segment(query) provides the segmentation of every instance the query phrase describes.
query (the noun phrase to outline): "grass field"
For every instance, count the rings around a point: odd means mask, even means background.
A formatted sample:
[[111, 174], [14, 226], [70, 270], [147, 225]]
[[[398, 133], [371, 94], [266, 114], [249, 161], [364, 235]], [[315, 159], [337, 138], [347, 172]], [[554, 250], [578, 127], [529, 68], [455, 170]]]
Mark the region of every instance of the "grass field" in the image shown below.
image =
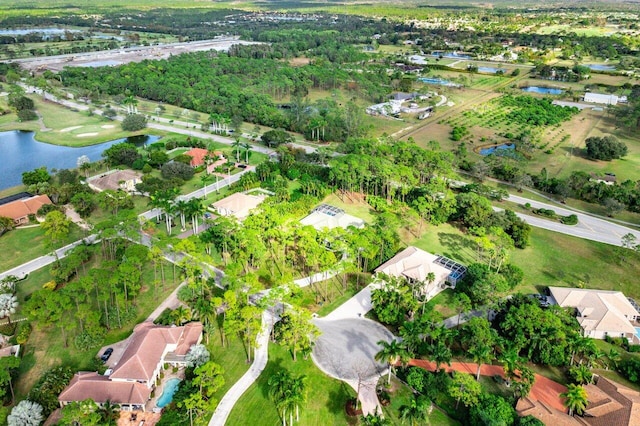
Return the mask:
[[[640, 299], [640, 290], [637, 285], [637, 278], [640, 274], [640, 254], [629, 250], [624, 250], [608, 245], [535, 228], [533, 228], [529, 247], [523, 250], [515, 249], [510, 252], [510, 261], [524, 270], [524, 280], [517, 290], [525, 293], [538, 292], [545, 286], [556, 286], [575, 287], [582, 284], [586, 288], [621, 291], [628, 296]], [[471, 239], [449, 224], [428, 228], [420, 239], [405, 240], [409, 244], [414, 245], [430, 252], [444, 255], [455, 260], [468, 264], [476, 261], [476, 245]], [[625, 254], [623, 260], [619, 253]]]
[[274, 404], [268, 397], [268, 379], [278, 371], [285, 369], [295, 376], [306, 375], [307, 401], [300, 411], [300, 425], [307, 426], [321, 426], [344, 425], [348, 423], [345, 413], [345, 404], [348, 399], [355, 396], [355, 392], [345, 383], [328, 377], [316, 367], [311, 359], [305, 360], [301, 358], [294, 362], [287, 349], [270, 343], [269, 348], [269, 360], [265, 369], [254, 384], [249, 388], [237, 403], [229, 416], [228, 424], [241, 426], [270, 425], [277, 425], [282, 423]]
[[[52, 252], [53, 248], [49, 248], [43, 229], [39, 226], [33, 227], [20, 227], [6, 233], [0, 237], [0, 253], [4, 253], [8, 255], [0, 256], [0, 271], [4, 271], [41, 256]], [[56, 247], [57, 248], [78, 240], [86, 236], [84, 231], [73, 223], [70, 228], [70, 232], [67, 238]]]

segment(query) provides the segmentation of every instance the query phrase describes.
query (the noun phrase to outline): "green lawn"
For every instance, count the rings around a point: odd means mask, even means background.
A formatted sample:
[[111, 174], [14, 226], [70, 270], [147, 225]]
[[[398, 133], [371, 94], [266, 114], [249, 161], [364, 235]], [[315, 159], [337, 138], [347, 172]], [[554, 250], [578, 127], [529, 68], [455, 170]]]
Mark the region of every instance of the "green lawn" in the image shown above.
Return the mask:
[[[577, 286], [583, 283], [586, 288], [622, 291], [625, 295], [640, 299], [640, 290], [636, 284], [636, 277], [640, 275], [640, 254], [608, 245], [535, 228], [533, 227], [529, 247], [523, 250], [517, 249], [510, 251], [510, 261], [524, 270], [524, 282], [517, 290], [524, 292], [539, 292], [543, 286]], [[470, 238], [449, 224], [445, 224], [435, 227], [430, 225], [420, 239], [406, 238], [405, 242], [433, 253], [441, 254], [466, 264], [476, 261], [476, 245]], [[620, 253], [624, 254], [623, 260]]]
[[[20, 227], [6, 233], [0, 237], [0, 252], [8, 255], [0, 256], [0, 271], [4, 271], [22, 264], [33, 259], [52, 252], [52, 248], [49, 247], [43, 230], [39, 226], [26, 228]], [[84, 231], [73, 223], [70, 228], [70, 233], [63, 243], [58, 244], [58, 248], [82, 238], [86, 236]]]
[[225, 394], [240, 378], [249, 369], [250, 365], [246, 363], [246, 350], [240, 339], [231, 339], [228, 347], [223, 347], [219, 337], [217, 334], [211, 337], [209, 343], [206, 345], [211, 354], [211, 359], [220, 365], [224, 367], [224, 374], [225, 382], [224, 386], [215, 393], [214, 398], [220, 401]]
[[288, 350], [277, 345], [269, 344], [269, 360], [265, 369], [254, 384], [247, 391], [237, 403], [231, 413], [227, 423], [231, 425], [279, 425], [281, 421], [274, 405], [268, 396], [268, 378], [281, 369], [285, 369], [294, 375], [305, 375], [308, 392], [306, 405], [301, 408], [299, 425], [304, 426], [318, 425], [316, 426], [343, 425], [347, 424], [347, 418], [345, 414], [345, 404], [348, 399], [355, 396], [355, 392], [345, 383], [328, 377], [314, 366], [312, 359], [305, 360], [301, 359], [294, 363]]
[[375, 213], [372, 207], [368, 205], [365, 201], [351, 199], [347, 197], [341, 198], [334, 192], [323, 199], [322, 203], [328, 204], [342, 209], [349, 214], [362, 219], [371, 225], [374, 221], [374, 215]]

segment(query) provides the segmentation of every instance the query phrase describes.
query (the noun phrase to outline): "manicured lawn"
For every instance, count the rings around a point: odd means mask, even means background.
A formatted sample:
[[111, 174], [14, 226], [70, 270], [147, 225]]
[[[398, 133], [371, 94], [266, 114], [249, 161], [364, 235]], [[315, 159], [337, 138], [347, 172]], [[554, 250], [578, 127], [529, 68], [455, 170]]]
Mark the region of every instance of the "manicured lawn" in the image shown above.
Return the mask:
[[[625, 295], [640, 299], [640, 291], [636, 284], [636, 278], [640, 273], [640, 254], [629, 250], [624, 250], [608, 245], [535, 228], [533, 227], [529, 247], [523, 250], [515, 249], [510, 252], [510, 261], [524, 270], [524, 282], [517, 290], [523, 292], [539, 292], [545, 285], [573, 287], [583, 284], [585, 288], [622, 291]], [[467, 236], [449, 224], [435, 226], [428, 226], [424, 234], [418, 239], [410, 237], [404, 240], [408, 244], [413, 245], [436, 254], [441, 254], [465, 264], [476, 262], [476, 244]], [[619, 253], [624, 253], [625, 259], [620, 259]]]
[[216, 335], [211, 337], [207, 347], [211, 354], [211, 359], [223, 367], [224, 371], [225, 384], [221, 389], [216, 392], [215, 397], [219, 402], [225, 394], [240, 378], [249, 369], [250, 365], [246, 363], [246, 350], [240, 339], [232, 339], [229, 343], [229, 347], [223, 347], [217, 332]]
[[[48, 246], [48, 242], [43, 230], [39, 226], [26, 228], [22, 227], [8, 232], [0, 237], [0, 253], [6, 254], [0, 257], [0, 271], [4, 271], [22, 264], [33, 259], [52, 252], [52, 248]], [[86, 236], [84, 231], [72, 223], [70, 229], [70, 233], [64, 242], [58, 244], [57, 248], [78, 240]]]
[[355, 396], [355, 392], [345, 383], [328, 377], [314, 366], [312, 359], [305, 360], [301, 358], [295, 363], [287, 349], [270, 343], [269, 348], [269, 360], [265, 369], [254, 384], [248, 389], [235, 406], [231, 413], [227, 424], [234, 425], [277, 425], [282, 423], [274, 404], [268, 397], [268, 379], [279, 370], [285, 369], [294, 375], [306, 375], [307, 403], [301, 408], [299, 425], [305, 426], [318, 425], [316, 426], [343, 425], [347, 424], [347, 418], [345, 412], [345, 404], [348, 399]]
[[365, 202], [367, 201], [356, 199], [351, 199], [346, 196], [341, 199], [335, 192], [324, 198], [322, 202], [342, 209], [348, 214], [359, 218], [370, 224], [374, 223], [374, 211], [372, 207]]

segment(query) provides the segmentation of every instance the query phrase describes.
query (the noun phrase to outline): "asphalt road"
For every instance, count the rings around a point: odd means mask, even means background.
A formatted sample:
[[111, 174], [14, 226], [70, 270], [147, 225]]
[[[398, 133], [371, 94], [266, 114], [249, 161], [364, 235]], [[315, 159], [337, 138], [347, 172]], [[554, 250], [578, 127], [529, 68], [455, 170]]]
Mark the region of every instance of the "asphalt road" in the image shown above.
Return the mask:
[[622, 246], [622, 236], [629, 233], [634, 234], [640, 243], [640, 232], [622, 225], [610, 222], [606, 220], [553, 205], [528, 199], [526, 198], [514, 195], [509, 195], [508, 200], [523, 205], [528, 202], [533, 208], [542, 208], [554, 210], [557, 214], [565, 216], [575, 214], [578, 218], [578, 225], [567, 225], [541, 217], [519, 213], [515, 213], [532, 226], [581, 238], [613, 245]]

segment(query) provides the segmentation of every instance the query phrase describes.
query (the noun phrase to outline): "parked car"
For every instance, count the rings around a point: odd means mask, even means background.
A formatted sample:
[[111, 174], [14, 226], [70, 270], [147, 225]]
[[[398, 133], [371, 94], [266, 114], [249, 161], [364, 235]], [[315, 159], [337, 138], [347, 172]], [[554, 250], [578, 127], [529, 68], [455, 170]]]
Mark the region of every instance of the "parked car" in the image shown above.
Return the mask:
[[101, 358], [102, 361], [105, 362], [109, 359], [113, 351], [113, 348], [107, 348], [102, 355]]

